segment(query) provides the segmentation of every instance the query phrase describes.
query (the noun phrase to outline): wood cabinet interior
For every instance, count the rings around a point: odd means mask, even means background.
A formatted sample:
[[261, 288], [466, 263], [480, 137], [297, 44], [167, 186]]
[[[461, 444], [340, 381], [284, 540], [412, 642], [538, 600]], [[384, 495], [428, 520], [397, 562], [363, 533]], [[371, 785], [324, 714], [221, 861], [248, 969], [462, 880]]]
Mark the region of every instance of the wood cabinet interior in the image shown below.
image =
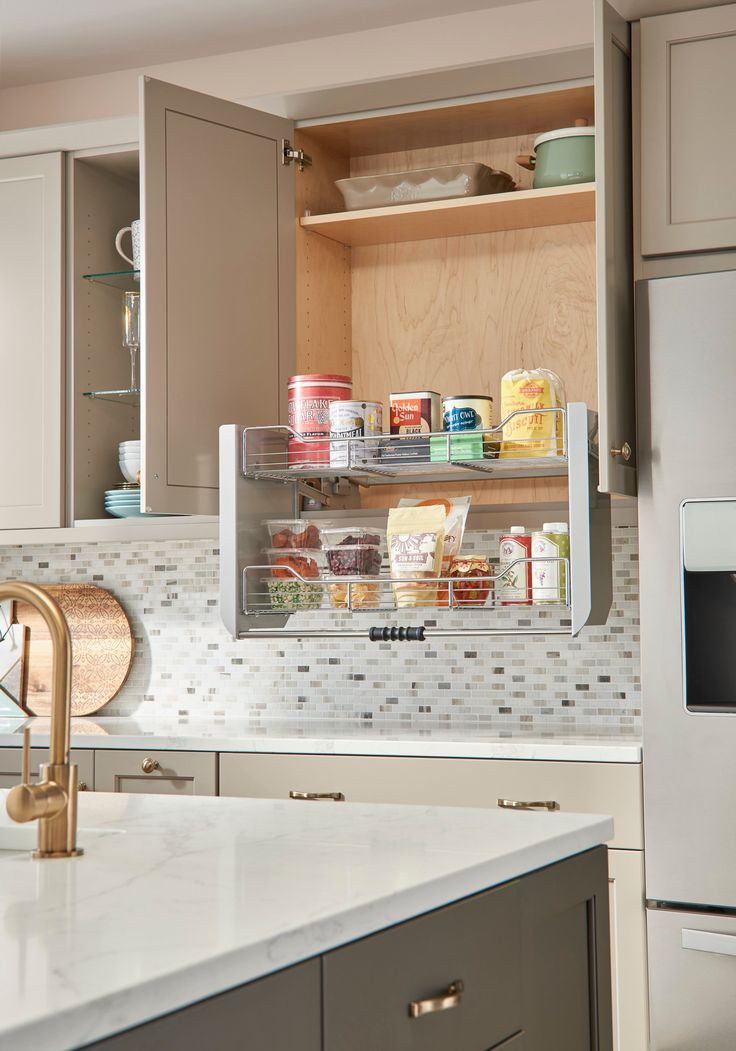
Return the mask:
[[[431, 389], [446, 394], [492, 394], [498, 421], [501, 376], [511, 368], [542, 366], [561, 374], [569, 401], [581, 400], [597, 409], [595, 227], [587, 212], [583, 221], [349, 247], [297, 225], [297, 372], [334, 372], [352, 375], [354, 397], [387, 403], [390, 391]], [[297, 176], [297, 217], [345, 211], [334, 179], [470, 161], [479, 161], [511, 174], [521, 189], [531, 188], [533, 174], [515, 164], [516, 153], [530, 153], [537, 133], [571, 125], [580, 117], [593, 124], [593, 87], [581, 87], [300, 128], [296, 143], [313, 157], [313, 165]], [[440, 487], [445, 495], [471, 492], [476, 504], [556, 503], [568, 499], [565, 479], [495, 481]], [[384, 486], [361, 490], [363, 507], [392, 507], [402, 495], [428, 495], [428, 487]]]
[[68, 225], [71, 232], [70, 262], [71, 342], [71, 395], [70, 414], [72, 443], [71, 520], [105, 519], [104, 491], [124, 481], [118, 466], [118, 443], [140, 437], [139, 408], [83, 397], [84, 391], [128, 388], [130, 381], [130, 357], [122, 342], [122, 290], [82, 278], [84, 274], [124, 270], [128, 266], [115, 249], [115, 234], [139, 215], [138, 150], [125, 149], [93, 155], [87, 153], [70, 157], [71, 217]]

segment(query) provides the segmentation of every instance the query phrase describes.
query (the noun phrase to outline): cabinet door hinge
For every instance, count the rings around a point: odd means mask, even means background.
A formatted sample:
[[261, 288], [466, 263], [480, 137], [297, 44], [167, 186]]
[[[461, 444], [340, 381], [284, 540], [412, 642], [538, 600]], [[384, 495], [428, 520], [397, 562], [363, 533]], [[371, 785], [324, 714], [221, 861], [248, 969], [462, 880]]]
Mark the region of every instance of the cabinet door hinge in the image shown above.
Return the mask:
[[297, 167], [300, 172], [304, 172], [305, 166], [312, 165], [312, 158], [301, 149], [292, 148], [290, 141], [285, 138], [282, 142], [282, 164], [288, 166], [293, 161], [297, 162]]

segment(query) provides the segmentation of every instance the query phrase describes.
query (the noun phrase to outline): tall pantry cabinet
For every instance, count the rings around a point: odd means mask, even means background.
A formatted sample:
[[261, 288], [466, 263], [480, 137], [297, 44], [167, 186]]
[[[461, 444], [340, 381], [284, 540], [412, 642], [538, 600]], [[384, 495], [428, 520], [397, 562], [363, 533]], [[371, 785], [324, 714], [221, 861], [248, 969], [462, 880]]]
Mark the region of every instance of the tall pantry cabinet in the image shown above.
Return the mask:
[[[37, 394], [18, 390], [17, 415], [68, 434], [66, 456], [51, 460], [36, 452], [26, 472], [16, 473], [0, 507], [0, 529], [101, 519], [103, 491], [117, 480], [116, 444], [140, 432], [143, 446], [143, 509], [170, 514], [213, 514], [217, 507], [217, 428], [221, 423], [264, 424], [284, 419], [285, 379], [292, 370], [351, 372], [359, 396], [385, 400], [391, 385], [484, 388], [496, 393], [502, 371], [517, 365], [545, 365], [563, 373], [569, 400], [583, 400], [599, 411], [600, 487], [603, 492], [634, 494], [636, 454], [632, 367], [628, 26], [604, 0], [597, 4], [595, 87], [558, 85], [321, 121], [294, 122], [146, 78], [142, 82], [138, 141], [70, 151], [66, 166], [70, 200], [67, 284], [70, 319], [65, 361], [70, 381], [65, 416], [61, 388], [41, 415]], [[481, 160], [512, 172], [522, 192], [443, 207], [402, 206], [384, 220], [343, 211], [333, 183], [340, 176], [460, 160]], [[514, 164], [515, 153], [529, 150], [537, 133], [572, 124], [580, 116], [596, 122], [597, 183], [551, 191], [530, 189], [531, 175]], [[144, 341], [140, 395], [114, 405], [98, 394], [125, 387], [126, 358], [119, 341], [120, 286], [142, 289]], [[475, 502], [498, 504], [560, 499], [560, 479], [478, 483]], [[139, 216], [143, 221], [143, 273], [125, 273], [113, 246], [116, 230]], [[25, 491], [32, 481], [38, 491], [45, 470], [44, 500], [60, 510], [38, 512], [39, 495]], [[371, 489], [372, 504], [383, 507], [401, 495], [394, 485], [391, 495]], [[45, 279], [53, 282], [53, 239], [45, 241]], [[51, 291], [59, 319], [63, 306], [59, 278]], [[63, 223], [60, 209], [53, 229], [59, 256]], [[13, 245], [2, 244], [3, 266], [12, 267]], [[13, 346], [3, 338], [2, 362], [12, 364]], [[291, 155], [300, 148], [312, 158], [304, 167]], [[57, 370], [65, 365], [59, 340], [53, 353]], [[69, 505], [64, 518], [58, 496], [66, 489]], [[410, 294], [393, 295], [397, 279]], [[46, 398], [54, 396], [46, 373]]]

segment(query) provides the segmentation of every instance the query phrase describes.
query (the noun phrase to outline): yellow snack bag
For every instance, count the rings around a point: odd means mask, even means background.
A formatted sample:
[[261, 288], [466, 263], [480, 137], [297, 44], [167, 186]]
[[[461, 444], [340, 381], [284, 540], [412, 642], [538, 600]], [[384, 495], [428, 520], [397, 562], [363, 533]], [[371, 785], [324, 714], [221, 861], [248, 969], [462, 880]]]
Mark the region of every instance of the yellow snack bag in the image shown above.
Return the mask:
[[500, 456], [505, 458], [538, 457], [561, 455], [563, 451], [563, 421], [561, 413], [542, 412], [536, 413], [529, 410], [565, 407], [565, 395], [562, 381], [555, 373], [545, 369], [516, 369], [505, 374], [501, 382], [501, 416], [503, 420], [514, 411], [523, 410], [522, 414], [515, 416], [504, 425]]

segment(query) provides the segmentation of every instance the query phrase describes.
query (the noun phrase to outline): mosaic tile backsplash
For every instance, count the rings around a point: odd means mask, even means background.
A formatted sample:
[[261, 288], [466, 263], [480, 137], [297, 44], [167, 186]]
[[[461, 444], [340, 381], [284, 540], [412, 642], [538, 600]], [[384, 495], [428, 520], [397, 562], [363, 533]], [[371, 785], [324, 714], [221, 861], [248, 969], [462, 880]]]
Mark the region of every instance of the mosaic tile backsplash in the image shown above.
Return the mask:
[[[121, 692], [100, 714], [111, 715], [264, 718], [363, 718], [389, 726], [475, 726], [479, 729], [573, 732], [636, 732], [640, 723], [638, 572], [637, 531], [618, 527], [613, 534], [614, 601], [606, 626], [585, 629], [577, 639], [565, 637], [438, 639], [428, 644], [378, 644], [363, 640], [231, 640], [220, 622], [218, 606], [218, 552], [212, 541], [198, 541], [38, 546], [0, 548], [1, 578], [25, 578], [39, 583], [92, 582], [111, 591], [124, 606], [133, 625], [137, 649], [130, 677]], [[349, 627], [348, 616], [321, 613], [294, 615], [290, 627]], [[498, 551], [498, 532], [468, 532], [463, 550]], [[441, 626], [462, 626], [483, 612], [471, 611], [443, 616]], [[533, 625], [549, 623], [560, 615], [530, 609], [522, 614]], [[520, 614], [505, 610], [493, 612], [493, 627]], [[401, 622], [419, 622], [405, 615]]]

